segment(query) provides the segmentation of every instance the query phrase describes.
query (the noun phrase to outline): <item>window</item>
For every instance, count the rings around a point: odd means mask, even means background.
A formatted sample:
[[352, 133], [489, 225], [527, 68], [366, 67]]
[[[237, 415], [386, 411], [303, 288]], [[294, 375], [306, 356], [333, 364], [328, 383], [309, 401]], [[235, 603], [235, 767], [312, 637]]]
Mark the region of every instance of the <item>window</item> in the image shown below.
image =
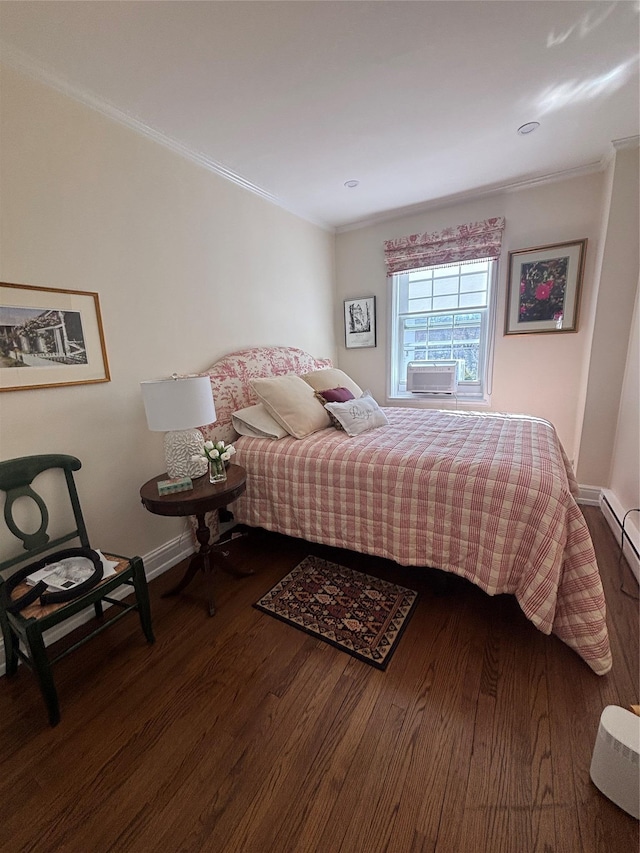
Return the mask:
[[391, 397], [407, 395], [406, 386], [407, 365], [412, 361], [458, 361], [458, 398], [482, 399], [486, 396], [489, 367], [489, 342], [492, 336], [493, 313], [492, 298], [495, 261], [488, 259], [434, 266], [393, 274], [392, 279], [393, 294], [392, 319]]

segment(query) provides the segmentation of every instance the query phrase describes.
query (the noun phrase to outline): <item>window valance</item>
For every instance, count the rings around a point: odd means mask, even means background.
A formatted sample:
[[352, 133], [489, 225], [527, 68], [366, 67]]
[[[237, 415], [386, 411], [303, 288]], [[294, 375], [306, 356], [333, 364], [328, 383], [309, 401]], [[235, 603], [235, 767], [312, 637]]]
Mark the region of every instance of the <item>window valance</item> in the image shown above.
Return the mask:
[[460, 262], [475, 259], [496, 258], [500, 255], [503, 231], [505, 224], [504, 217], [494, 217], [483, 221], [447, 228], [440, 232], [416, 234], [385, 241], [385, 259], [388, 275], [429, 266]]

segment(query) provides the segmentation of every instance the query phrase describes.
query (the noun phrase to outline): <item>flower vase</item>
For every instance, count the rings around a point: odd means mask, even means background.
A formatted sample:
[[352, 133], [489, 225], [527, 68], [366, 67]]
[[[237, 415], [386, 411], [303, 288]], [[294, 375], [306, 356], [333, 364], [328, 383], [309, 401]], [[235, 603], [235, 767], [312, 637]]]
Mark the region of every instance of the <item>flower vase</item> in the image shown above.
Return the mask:
[[224, 461], [220, 458], [209, 460], [209, 479], [211, 483], [219, 483], [227, 480], [227, 475]]

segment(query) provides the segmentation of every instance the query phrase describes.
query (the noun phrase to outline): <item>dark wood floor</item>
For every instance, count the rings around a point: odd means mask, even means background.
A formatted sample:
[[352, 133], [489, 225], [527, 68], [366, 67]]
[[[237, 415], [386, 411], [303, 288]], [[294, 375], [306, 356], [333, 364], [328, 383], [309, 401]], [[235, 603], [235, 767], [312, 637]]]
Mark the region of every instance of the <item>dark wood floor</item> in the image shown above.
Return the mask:
[[[614, 539], [597, 509], [586, 508], [607, 593], [614, 669], [602, 679], [557, 638], [543, 636], [526, 620], [511, 597], [490, 598], [458, 578], [446, 595], [437, 595], [428, 572], [398, 568], [386, 562], [267, 534], [236, 540], [230, 546], [235, 562], [257, 572], [242, 581], [221, 573], [216, 582], [218, 613], [209, 619], [200, 577], [177, 600], [159, 597], [182, 574], [180, 565], [150, 584], [157, 644], [148, 647], [133, 615], [56, 665], [63, 722], [50, 730], [34, 680], [23, 666], [13, 679], [0, 678], [0, 849], [6, 853], [29, 850], [83, 853], [102, 851], [287, 851], [329, 853], [433, 851], [440, 853], [558, 851], [638, 851], [638, 824], [598, 792], [589, 779], [589, 766], [600, 714], [606, 705], [638, 703], [638, 589], [626, 563], [619, 563]], [[317, 553], [357, 569], [397, 579], [421, 592], [420, 602], [386, 672], [375, 669], [250, 607], [254, 602], [308, 553]]]

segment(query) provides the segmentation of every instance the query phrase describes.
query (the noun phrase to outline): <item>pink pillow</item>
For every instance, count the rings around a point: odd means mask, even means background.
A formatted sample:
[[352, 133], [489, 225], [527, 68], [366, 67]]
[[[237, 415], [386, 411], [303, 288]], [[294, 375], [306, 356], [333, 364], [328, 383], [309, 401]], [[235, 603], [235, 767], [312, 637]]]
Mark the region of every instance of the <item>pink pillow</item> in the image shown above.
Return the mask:
[[316, 392], [316, 396], [323, 398], [324, 401], [328, 403], [342, 402], [346, 402], [355, 398], [353, 394], [347, 387], [336, 387], [338, 388], [329, 389]]

